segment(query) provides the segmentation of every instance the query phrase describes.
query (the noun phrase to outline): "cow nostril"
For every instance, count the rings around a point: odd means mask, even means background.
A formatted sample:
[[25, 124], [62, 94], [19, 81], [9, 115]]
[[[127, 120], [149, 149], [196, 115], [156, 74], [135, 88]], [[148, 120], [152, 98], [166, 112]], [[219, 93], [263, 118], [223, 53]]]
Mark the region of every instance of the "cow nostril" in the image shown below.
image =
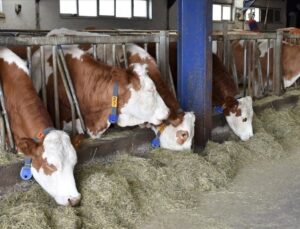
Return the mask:
[[78, 198], [68, 198], [68, 203], [69, 201], [70, 206], [74, 207], [79, 205], [81, 197], [80, 199], [80, 197]]

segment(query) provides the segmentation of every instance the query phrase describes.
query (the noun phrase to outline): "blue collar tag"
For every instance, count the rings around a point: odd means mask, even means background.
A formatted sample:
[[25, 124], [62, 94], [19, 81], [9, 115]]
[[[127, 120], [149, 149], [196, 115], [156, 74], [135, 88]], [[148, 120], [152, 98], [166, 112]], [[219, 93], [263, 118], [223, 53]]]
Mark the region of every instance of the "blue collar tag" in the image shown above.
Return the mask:
[[215, 106], [214, 109], [215, 112], [221, 114], [223, 113], [223, 107], [221, 106]]
[[27, 157], [25, 157], [24, 162], [24, 164], [21, 169], [20, 174], [21, 179], [25, 181], [30, 180], [32, 178], [31, 165], [31, 158]]
[[160, 143], [159, 136], [155, 137], [151, 142], [152, 149], [153, 147], [155, 149], [160, 147]]
[[154, 148], [155, 149], [160, 147], [160, 136], [162, 132], [163, 132], [166, 127], [166, 124], [162, 124], [158, 127], [158, 131], [155, 138], [151, 141], [151, 145], [153, 149]]
[[111, 107], [112, 105], [112, 111], [110, 115], [109, 116], [108, 121], [113, 124], [117, 123], [118, 119], [117, 111], [118, 97], [118, 82], [115, 82], [114, 85], [113, 91], [112, 102]]

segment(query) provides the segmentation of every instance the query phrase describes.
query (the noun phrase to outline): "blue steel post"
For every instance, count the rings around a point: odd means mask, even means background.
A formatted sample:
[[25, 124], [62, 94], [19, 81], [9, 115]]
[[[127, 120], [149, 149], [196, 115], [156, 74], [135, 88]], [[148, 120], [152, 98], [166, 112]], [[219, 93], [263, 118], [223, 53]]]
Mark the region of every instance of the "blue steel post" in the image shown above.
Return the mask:
[[178, 31], [179, 35], [178, 40], [178, 55], [178, 80], [178, 97], [181, 105], [184, 110], [191, 110], [195, 112], [196, 118], [194, 144], [195, 148], [202, 148], [206, 143], [210, 136], [212, 120], [211, 117], [212, 109], [211, 105], [212, 89], [212, 47], [211, 43], [212, 25], [212, 0], [178, 0]]

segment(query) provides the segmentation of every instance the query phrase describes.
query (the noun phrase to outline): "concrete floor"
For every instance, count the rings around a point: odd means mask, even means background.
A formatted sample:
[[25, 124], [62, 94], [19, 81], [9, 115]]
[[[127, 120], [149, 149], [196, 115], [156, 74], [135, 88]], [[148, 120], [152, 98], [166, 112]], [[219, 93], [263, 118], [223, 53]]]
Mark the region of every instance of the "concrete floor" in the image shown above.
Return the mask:
[[199, 199], [201, 200], [194, 209], [187, 210], [185, 209], [170, 213], [161, 213], [144, 224], [140, 228], [147, 229], [176, 229], [223, 228], [236, 228], [240, 229], [247, 228], [300, 228], [300, 152], [294, 153], [284, 159], [269, 161], [258, 162], [248, 165], [241, 169], [229, 187], [223, 189], [216, 192], [203, 193]]

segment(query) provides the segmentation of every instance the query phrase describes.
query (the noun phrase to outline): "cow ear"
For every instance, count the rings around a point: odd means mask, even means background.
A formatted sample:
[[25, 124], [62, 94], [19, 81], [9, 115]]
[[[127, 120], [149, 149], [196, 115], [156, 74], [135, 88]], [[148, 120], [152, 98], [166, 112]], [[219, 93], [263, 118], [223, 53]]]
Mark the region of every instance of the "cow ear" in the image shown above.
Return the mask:
[[30, 138], [22, 138], [17, 145], [18, 149], [27, 156], [31, 157], [33, 157], [31, 158], [40, 156], [42, 152], [41, 147], [42, 149], [42, 144], [34, 141]]

